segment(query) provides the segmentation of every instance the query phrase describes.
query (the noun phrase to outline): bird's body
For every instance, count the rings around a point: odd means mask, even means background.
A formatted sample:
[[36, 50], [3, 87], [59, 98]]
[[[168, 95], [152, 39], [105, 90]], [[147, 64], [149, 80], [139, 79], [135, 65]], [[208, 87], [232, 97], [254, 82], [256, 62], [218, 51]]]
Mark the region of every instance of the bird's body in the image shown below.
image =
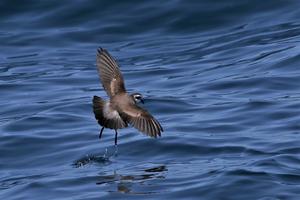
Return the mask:
[[115, 144], [117, 144], [117, 129], [127, 128], [129, 123], [140, 131], [152, 137], [160, 136], [163, 130], [161, 126], [157, 120], [150, 114], [144, 109], [138, 106], [137, 104], [139, 101], [143, 102], [142, 94], [138, 93], [128, 94], [126, 91], [124, 82], [123, 77], [119, 69], [117, 62], [113, 58], [105, 49], [99, 48], [97, 55], [97, 67], [102, 84], [107, 93], [111, 100], [106, 101], [99, 97], [94, 96], [93, 101], [93, 108], [95, 116], [99, 123], [102, 127], [99, 137], [101, 138], [104, 128], [109, 128], [115, 130]]

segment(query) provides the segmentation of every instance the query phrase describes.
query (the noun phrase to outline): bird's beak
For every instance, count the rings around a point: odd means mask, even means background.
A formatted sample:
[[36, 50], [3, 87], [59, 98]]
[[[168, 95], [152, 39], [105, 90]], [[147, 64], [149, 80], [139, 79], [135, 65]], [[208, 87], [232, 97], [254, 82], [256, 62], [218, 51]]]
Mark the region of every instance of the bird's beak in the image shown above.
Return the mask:
[[144, 99], [142, 97], [141, 102], [142, 103], [144, 104]]

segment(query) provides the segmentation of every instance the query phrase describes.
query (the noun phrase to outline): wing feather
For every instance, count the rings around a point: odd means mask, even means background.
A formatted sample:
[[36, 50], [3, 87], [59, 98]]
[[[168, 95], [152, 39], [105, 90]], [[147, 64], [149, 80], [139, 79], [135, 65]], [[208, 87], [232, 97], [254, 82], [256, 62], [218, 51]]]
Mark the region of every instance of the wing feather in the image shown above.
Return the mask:
[[124, 120], [129, 123], [137, 129], [143, 133], [152, 137], [154, 137], [161, 136], [161, 132], [163, 132], [163, 130], [160, 124], [149, 112], [142, 108], [134, 104], [126, 106], [122, 111], [118, 111]]
[[103, 87], [109, 96], [111, 97], [119, 93], [123, 93], [126, 92], [124, 81], [123, 77], [121, 73], [118, 65], [114, 58], [108, 53], [108, 51], [100, 47], [97, 51], [97, 68]]

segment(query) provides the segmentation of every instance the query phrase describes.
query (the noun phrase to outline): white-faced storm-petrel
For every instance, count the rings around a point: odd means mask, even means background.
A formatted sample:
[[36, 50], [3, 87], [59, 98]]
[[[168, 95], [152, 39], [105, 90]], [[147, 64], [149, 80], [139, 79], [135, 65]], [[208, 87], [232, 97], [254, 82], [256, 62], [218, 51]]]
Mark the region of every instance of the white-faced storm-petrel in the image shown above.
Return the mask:
[[104, 89], [107, 93], [110, 99], [106, 101], [101, 98], [97, 96], [94, 96], [93, 101], [93, 109], [95, 116], [102, 128], [98, 137], [101, 138], [104, 128], [109, 128], [115, 130], [115, 145], [117, 145], [117, 136], [118, 134], [117, 129], [121, 129], [126, 127], [130, 124], [137, 129], [143, 133], [152, 137], [161, 136], [161, 132], [163, 132], [163, 129], [159, 122], [146, 110], [137, 105], [139, 102], [144, 103], [143, 96], [139, 93], [128, 94], [126, 91], [123, 77], [120, 71], [118, 64], [112, 56], [108, 52], [108, 51], [102, 48], [97, 49], [97, 69]]

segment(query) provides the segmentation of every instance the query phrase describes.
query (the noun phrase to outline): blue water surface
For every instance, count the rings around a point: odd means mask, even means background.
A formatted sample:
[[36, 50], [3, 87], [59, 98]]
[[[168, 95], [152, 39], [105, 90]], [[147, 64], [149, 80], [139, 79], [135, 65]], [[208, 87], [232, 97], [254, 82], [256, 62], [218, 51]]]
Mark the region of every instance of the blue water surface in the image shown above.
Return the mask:
[[[0, 4], [0, 158], [0, 199], [73, 199], [194, 199], [251, 200], [300, 199], [300, 0], [238, 0], [212, 1], [208, 0], [126, 1], [67, 0], [35, 1], [2, 0]], [[100, 127], [94, 118], [92, 107], [92, 97], [96, 95], [107, 98], [97, 75], [95, 60], [96, 50], [100, 46], [107, 49], [119, 62], [129, 92], [141, 92], [146, 98], [145, 107], [160, 121], [165, 131], [161, 138], [154, 139], [141, 134], [133, 128], [119, 130], [118, 148], [114, 148], [114, 131], [105, 128], [102, 139], [98, 138]]]

